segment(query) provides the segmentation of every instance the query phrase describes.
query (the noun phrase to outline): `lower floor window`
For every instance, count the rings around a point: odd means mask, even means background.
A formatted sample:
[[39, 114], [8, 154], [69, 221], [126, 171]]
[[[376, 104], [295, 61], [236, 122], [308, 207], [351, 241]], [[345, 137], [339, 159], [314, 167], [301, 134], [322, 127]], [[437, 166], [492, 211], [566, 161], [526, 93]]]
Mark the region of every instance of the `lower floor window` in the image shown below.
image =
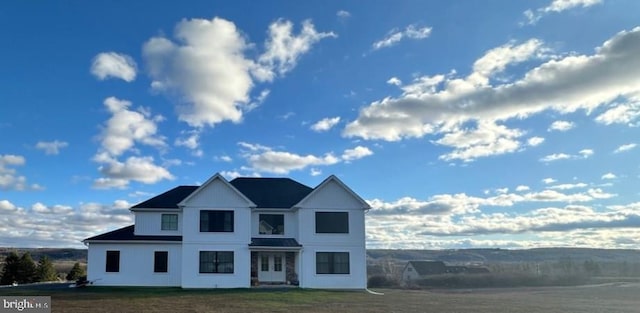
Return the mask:
[[106, 251], [106, 267], [105, 271], [108, 272], [119, 272], [120, 258], [120, 251], [108, 250], [110, 251]]
[[349, 256], [349, 252], [316, 252], [316, 274], [350, 274]]
[[168, 251], [155, 251], [154, 254], [154, 272], [157, 273], [164, 273], [168, 272]]
[[199, 260], [200, 260], [199, 273], [234, 273], [234, 251], [200, 251]]

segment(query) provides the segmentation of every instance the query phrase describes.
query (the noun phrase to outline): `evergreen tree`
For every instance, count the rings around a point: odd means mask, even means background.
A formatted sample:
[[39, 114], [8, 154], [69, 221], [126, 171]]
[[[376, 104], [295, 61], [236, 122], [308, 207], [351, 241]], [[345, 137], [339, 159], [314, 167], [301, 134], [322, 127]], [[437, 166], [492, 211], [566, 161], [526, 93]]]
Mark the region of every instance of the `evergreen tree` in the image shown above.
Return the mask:
[[40, 258], [38, 263], [37, 270], [37, 281], [45, 282], [57, 280], [57, 273], [54, 268], [52, 263], [48, 257], [45, 255]]
[[15, 252], [11, 252], [5, 259], [5, 264], [2, 272], [2, 276], [0, 280], [0, 285], [9, 285], [14, 283], [18, 281], [18, 275], [20, 263], [20, 258]]
[[21, 257], [19, 261], [17, 280], [18, 283], [31, 283], [36, 281], [37, 268], [29, 252], [25, 252]]
[[79, 263], [80, 262], [76, 262], [66, 277], [67, 280], [72, 281], [78, 280], [79, 278], [84, 276], [86, 275], [84, 269], [82, 269]]

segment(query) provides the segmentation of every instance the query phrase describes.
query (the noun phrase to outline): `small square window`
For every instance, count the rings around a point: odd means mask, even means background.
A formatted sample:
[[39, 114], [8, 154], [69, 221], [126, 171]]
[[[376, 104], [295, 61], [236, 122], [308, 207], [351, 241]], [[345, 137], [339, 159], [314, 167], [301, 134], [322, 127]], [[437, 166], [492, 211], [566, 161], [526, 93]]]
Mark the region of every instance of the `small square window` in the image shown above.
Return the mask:
[[178, 214], [162, 214], [161, 230], [178, 230]]

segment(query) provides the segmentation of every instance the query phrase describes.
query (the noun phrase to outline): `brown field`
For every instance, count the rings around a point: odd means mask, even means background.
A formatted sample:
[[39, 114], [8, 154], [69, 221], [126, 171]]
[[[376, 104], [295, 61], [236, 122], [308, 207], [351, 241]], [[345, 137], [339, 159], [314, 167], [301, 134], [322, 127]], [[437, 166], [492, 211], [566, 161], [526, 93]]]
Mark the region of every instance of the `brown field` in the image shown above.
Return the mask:
[[526, 312], [581, 312], [585, 313], [600, 312], [612, 313], [621, 312], [640, 312], [640, 283], [608, 283], [599, 285], [571, 287], [555, 287], [499, 289], [453, 290], [402, 290], [398, 289], [380, 290], [385, 295], [373, 295], [363, 291], [333, 291], [290, 289], [190, 290], [171, 288], [90, 287], [81, 289], [64, 288], [54, 289], [49, 288], [35, 289], [17, 287], [0, 289], [0, 295], [52, 295], [53, 312], [386, 312], [475, 312], [479, 313]]

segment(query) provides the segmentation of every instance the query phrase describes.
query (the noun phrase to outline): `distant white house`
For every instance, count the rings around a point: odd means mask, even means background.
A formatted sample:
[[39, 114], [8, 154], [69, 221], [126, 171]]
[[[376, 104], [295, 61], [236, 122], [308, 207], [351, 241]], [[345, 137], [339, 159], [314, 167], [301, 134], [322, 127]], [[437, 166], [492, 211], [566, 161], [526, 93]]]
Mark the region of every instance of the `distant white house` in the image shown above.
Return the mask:
[[129, 286], [180, 286], [184, 288], [225, 288], [248, 287], [258, 284], [292, 284], [307, 288], [366, 288], [365, 210], [371, 209], [366, 202], [332, 174], [314, 189], [288, 178], [238, 178], [228, 181], [217, 173], [201, 186], [179, 186], [136, 205], [130, 209], [135, 215], [135, 224], [83, 240], [88, 247], [88, 279], [96, 285]]

